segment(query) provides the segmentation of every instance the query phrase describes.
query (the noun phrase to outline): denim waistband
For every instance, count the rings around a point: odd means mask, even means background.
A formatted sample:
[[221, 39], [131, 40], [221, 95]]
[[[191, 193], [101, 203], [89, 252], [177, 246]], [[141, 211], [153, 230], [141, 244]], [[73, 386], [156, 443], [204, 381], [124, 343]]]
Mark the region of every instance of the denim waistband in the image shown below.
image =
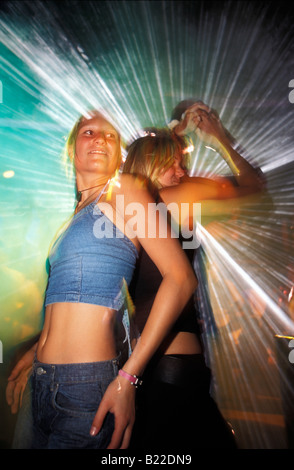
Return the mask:
[[119, 356], [111, 360], [87, 363], [59, 364], [49, 364], [40, 362], [35, 358], [33, 365], [33, 374], [37, 377], [41, 378], [46, 381], [69, 383], [80, 382], [92, 380], [98, 380], [102, 377], [112, 376], [116, 376], [118, 372]]

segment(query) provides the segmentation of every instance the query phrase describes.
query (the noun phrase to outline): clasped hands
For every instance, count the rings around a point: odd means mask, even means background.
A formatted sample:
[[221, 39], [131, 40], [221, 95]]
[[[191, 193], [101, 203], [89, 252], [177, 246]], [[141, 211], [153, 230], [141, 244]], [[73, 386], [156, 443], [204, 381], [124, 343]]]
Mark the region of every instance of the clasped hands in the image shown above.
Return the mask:
[[193, 133], [195, 133], [200, 139], [208, 144], [217, 146], [220, 140], [224, 139], [226, 136], [223, 126], [217, 112], [206, 105], [201, 101], [197, 101], [183, 113], [180, 123], [174, 128], [176, 135], [182, 136]]

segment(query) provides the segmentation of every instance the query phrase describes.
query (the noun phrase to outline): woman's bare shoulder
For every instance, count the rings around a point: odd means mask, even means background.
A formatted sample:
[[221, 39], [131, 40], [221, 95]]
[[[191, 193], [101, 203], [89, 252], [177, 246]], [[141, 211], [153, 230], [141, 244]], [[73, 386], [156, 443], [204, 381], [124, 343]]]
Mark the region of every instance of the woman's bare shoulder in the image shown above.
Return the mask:
[[148, 181], [143, 177], [130, 174], [122, 173], [119, 178], [119, 185], [120, 193], [123, 194], [131, 199], [134, 198], [142, 197], [145, 195], [149, 194], [148, 187]]

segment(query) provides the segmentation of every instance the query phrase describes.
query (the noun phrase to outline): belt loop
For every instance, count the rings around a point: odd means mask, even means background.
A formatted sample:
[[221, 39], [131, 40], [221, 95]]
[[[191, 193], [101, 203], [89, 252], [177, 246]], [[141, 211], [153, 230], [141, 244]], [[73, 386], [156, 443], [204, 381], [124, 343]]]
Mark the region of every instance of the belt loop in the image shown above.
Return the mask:
[[53, 365], [51, 366], [52, 370], [51, 376], [50, 391], [52, 392], [54, 391], [55, 377], [55, 366]]

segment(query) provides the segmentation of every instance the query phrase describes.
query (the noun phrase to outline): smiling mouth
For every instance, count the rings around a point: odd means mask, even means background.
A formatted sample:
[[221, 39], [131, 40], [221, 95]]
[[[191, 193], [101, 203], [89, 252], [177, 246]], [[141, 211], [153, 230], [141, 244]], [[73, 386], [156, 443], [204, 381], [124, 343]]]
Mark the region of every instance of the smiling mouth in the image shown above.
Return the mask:
[[106, 157], [107, 153], [105, 150], [99, 149], [95, 149], [97, 150], [93, 150], [89, 152], [89, 154], [94, 155], [105, 155]]

